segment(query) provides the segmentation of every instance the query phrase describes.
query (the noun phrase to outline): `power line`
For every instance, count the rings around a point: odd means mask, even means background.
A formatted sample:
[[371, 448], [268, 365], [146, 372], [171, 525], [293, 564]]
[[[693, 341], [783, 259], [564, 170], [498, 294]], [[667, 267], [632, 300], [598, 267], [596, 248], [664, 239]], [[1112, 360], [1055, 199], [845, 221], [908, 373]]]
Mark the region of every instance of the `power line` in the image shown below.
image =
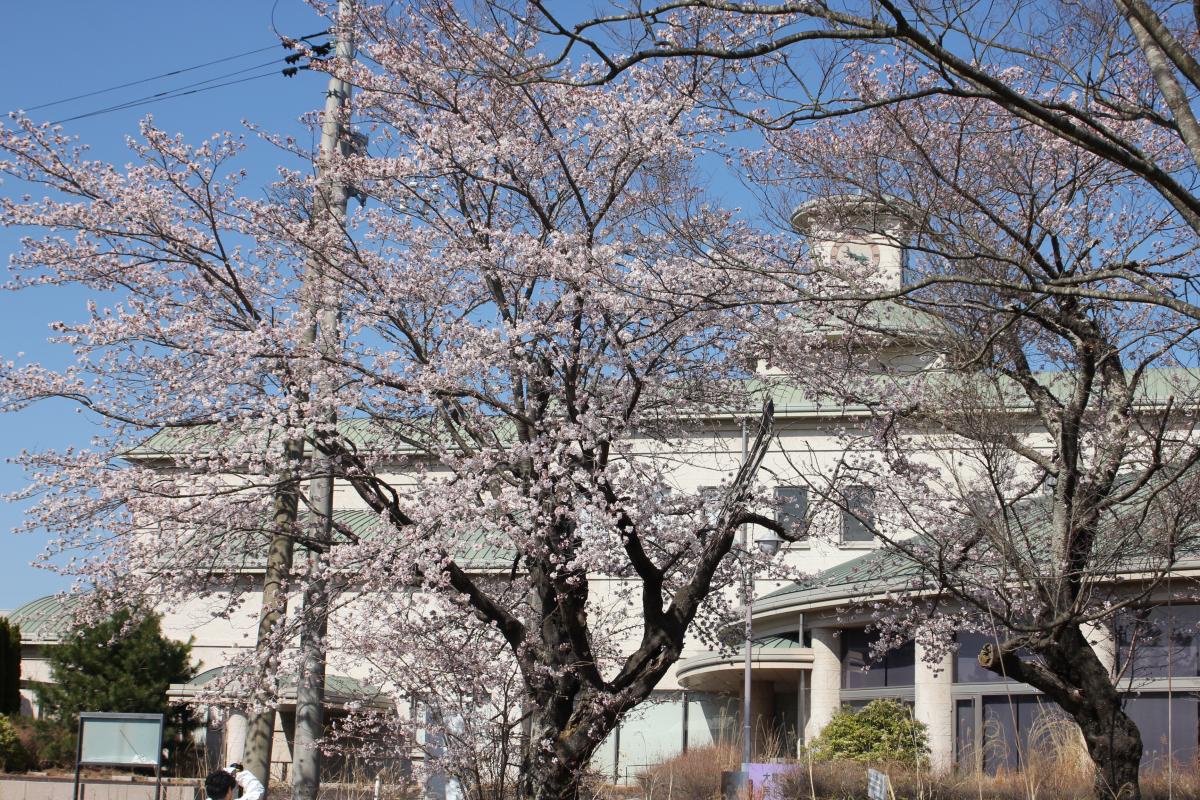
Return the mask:
[[[199, 93], [264, 78], [277, 76], [282, 73], [278, 70], [272, 70], [267, 72], [210, 86], [192, 89], [175, 93], [166, 93], [162, 95], [93, 111], [56, 121], [50, 124], [58, 124], [90, 117], [111, 112]], [[302, 66], [297, 69], [307, 69], [310, 67]]]
[[[275, 44], [224, 57], [203, 63], [124, 83], [28, 107], [23, 110], [31, 111], [49, 107], [106, 93], [120, 89], [142, 84], [182, 74], [199, 69], [234, 60], [270, 50], [282, 45]], [[328, 30], [301, 37], [294, 41], [304, 41], [328, 34]], [[287, 47], [286, 41], [282, 46]]]
[[218, 81], [277, 64], [283, 59], [276, 58], [263, 63], [215, 76], [211, 78], [167, 89], [145, 96], [133, 98], [110, 106], [97, 109], [75, 116], [54, 121], [50, 124], [55, 124], [118, 110], [158, 99], [166, 99], [175, 93], [207, 85]]

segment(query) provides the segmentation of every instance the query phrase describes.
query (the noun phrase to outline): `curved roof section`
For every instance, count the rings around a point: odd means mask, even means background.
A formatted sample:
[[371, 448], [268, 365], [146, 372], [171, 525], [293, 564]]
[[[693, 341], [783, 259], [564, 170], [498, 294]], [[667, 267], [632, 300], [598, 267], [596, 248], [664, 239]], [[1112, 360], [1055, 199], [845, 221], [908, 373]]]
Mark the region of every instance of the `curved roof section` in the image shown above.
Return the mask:
[[908, 586], [922, 574], [921, 566], [895, 551], [879, 549], [862, 555], [817, 574], [809, 581], [792, 584], [757, 598], [753, 606], [756, 613], [769, 611], [781, 607], [822, 605], [875, 594], [892, 589]]
[[79, 596], [65, 595], [49, 595], [34, 600], [9, 613], [6, 617], [10, 622], [19, 626], [23, 643], [56, 643], [61, 641], [72, 626], [74, 613], [80, 601]]
[[[841, 230], [848, 228], [856, 232], [876, 232], [910, 223], [909, 218], [920, 214], [919, 209], [895, 196], [875, 197], [859, 194], [835, 194], [813, 198], [802, 203], [794, 209], [790, 219], [793, 229], [802, 234], [809, 234], [819, 225]], [[850, 226], [851, 221], [866, 221], [868, 225]]]
[[[819, 608], [872, 597], [888, 592], [918, 592], [938, 586], [927, 565], [941, 563], [947, 543], [939, 544], [919, 535], [905, 541], [906, 552], [891, 547], [874, 550], [824, 571], [803, 582], [794, 583], [756, 599], [753, 607], [756, 614], [794, 608]], [[1106, 509], [1098, 525], [1090, 571], [1093, 577], [1119, 581], [1141, 574], [1152, 574], [1173, 559], [1173, 570], [1193, 569], [1200, 564], [1200, 524], [1193, 524], [1169, 556], [1151, 532], [1138, 540], [1129, 539], [1129, 529], [1141, 531], [1148, 523], [1144, 512], [1160, 491], [1164, 482], [1179, 476], [1174, 467], [1151, 475], [1148, 482], [1119, 504]], [[1052, 563], [1052, 500], [1048, 497], [1031, 497], [1007, 508], [1004, 514], [1022, 533], [1010, 543], [1027, 563]], [[1140, 476], [1131, 473], [1117, 480], [1133, 482]], [[992, 550], [985, 538], [974, 549]], [[1200, 468], [1188, 465], [1187, 471]]]
[[[727, 650], [702, 652], [679, 662], [676, 667], [677, 680], [684, 688], [706, 691], [737, 691], [743, 679], [745, 666], [745, 653], [741, 646]], [[798, 640], [786, 635], [773, 634], [753, 639], [751, 651], [751, 667], [757, 680], [794, 680], [798, 671], [812, 669], [813, 653], [811, 647], [802, 646]]]
[[[162, 428], [135, 447], [125, 452], [124, 457], [132, 461], [166, 459], [179, 455], [241, 449], [250, 452], [263, 451], [271, 442], [254, 437], [237, 426], [212, 423], [179, 428]], [[760, 374], [742, 381], [743, 387], [753, 399], [748, 408], [732, 402], [727, 408], [710, 409], [712, 418], [758, 410], [760, 401], [767, 392], [773, 398], [777, 414], [807, 415], [856, 414], [866, 410], [866, 405], [847, 403], [838, 398], [813, 396], [784, 378]], [[405, 436], [406, 428], [400, 422], [365, 418], [350, 418], [337, 421], [339, 434], [364, 451], [407, 453], [419, 452]], [[1200, 386], [1200, 369], [1182, 367], [1147, 370], [1142, 374], [1137, 393], [1138, 405], [1160, 407], [1174, 394], [1193, 391]], [[876, 318], [881, 327], [902, 328], [927, 333], [941, 326], [932, 315], [894, 304]], [[1033, 407], [1013, 380], [1001, 379], [991, 386], [982, 382], [977, 387], [997, 410], [1024, 411]], [[1064, 397], [1070, 395], [1069, 373], [1035, 372], [1035, 379], [1055, 395]], [[907, 379], [931, 382], [931, 388], [937, 388], [952, 379], [937, 371], [912, 373]]]
[[[325, 688], [325, 703], [331, 705], [343, 705], [350, 702], [362, 702], [386, 707], [392, 705], [382, 690], [351, 677], [327, 673]], [[195, 697], [200, 689], [222, 676], [227, 667], [219, 666], [205, 670], [183, 684], [174, 684], [170, 687], [169, 694], [172, 698], [182, 699]], [[295, 677], [291, 676], [284, 683], [281, 689], [281, 699], [285, 705], [294, 703], [296, 695]]]

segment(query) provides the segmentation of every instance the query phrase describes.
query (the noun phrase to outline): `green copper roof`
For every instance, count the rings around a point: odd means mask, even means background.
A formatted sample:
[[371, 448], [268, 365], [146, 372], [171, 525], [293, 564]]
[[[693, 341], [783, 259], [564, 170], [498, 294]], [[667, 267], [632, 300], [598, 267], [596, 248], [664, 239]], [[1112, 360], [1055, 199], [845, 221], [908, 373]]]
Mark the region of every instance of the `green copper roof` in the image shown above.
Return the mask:
[[[327, 673], [325, 681], [325, 698], [328, 703], [340, 704], [353, 701], [388, 704], [382, 690], [351, 677]], [[184, 691], [176, 694], [189, 694], [205, 686], [222, 675], [227, 667], [219, 666], [204, 671], [180, 686]], [[295, 700], [295, 676], [290, 676], [284, 680], [281, 693], [284, 699]]]
[[[927, 572], [923, 562], [930, 565], [944, 558], [957, 557], [954, 542], [936, 543], [920, 535], [904, 541], [912, 556], [891, 546], [877, 549], [826, 570], [805, 581], [792, 584], [758, 598], [754, 607], [760, 611], [796, 605], [821, 604], [870, 596], [890, 591], [910, 591], [936, 587], [938, 579]], [[1101, 518], [1089, 568], [1091, 575], [1115, 577], [1154, 570], [1168, 561], [1164, 543], [1157, 540], [1144, 511], [1157, 499], [1164, 483], [1177, 477], [1171, 467], [1157, 473], [1124, 502], [1108, 508]], [[1047, 569], [1053, 569], [1052, 548], [1051, 497], [1043, 495], [1024, 500], [1006, 509], [1007, 524], [1021, 535], [1013, 535], [1005, 548], [1020, 549], [1016, 557], [1026, 564], [1045, 564]], [[1200, 562], [1200, 524], [1193, 523], [1174, 544], [1174, 557], [1178, 568], [1190, 568]], [[973, 553], [985, 555], [994, 547], [985, 536], [974, 547]], [[1119, 477], [1119, 482], [1137, 480], [1136, 474]], [[995, 564], [1005, 564], [1005, 557], [995, 556]], [[983, 569], [1003, 571], [994, 564]]]
[[[515, 549], [502, 547], [496, 544], [495, 537], [490, 537], [483, 531], [459, 537], [454, 557], [459, 566], [468, 570], [481, 570], [504, 569], [510, 567], [516, 555]], [[378, 539], [382, 529], [379, 514], [367, 509], [343, 509], [334, 511], [335, 522], [340, 526], [344, 526], [358, 541], [369, 543]], [[266, 562], [265, 537], [263, 548], [254, 552], [231, 553], [216, 566], [230, 570], [247, 570], [254, 571], [264, 569]], [[334, 544], [343, 544], [347, 541], [335, 531]], [[301, 527], [307, 515], [301, 515]]]
[[787, 649], [798, 648], [802, 646], [798, 640], [798, 636], [794, 635], [790, 637], [786, 635], [772, 634], [752, 639], [752, 645], [754, 649]]
[[9, 613], [7, 617], [10, 622], [19, 626], [22, 642], [59, 642], [71, 628], [73, 621], [73, 613], [80, 600], [77, 596], [63, 595], [49, 595], [34, 600]]
[[861, 596], [909, 584], [921, 574], [920, 567], [900, 553], [889, 550], [879, 549], [857, 557], [817, 574], [807, 581], [795, 583], [762, 596], [755, 601], [755, 610], [764, 610], [779, 605], [800, 604]]
[[[247, 448], [252, 438], [235, 425], [208, 424], [161, 429], [125, 454], [129, 459], [166, 458], [184, 451], [198, 453]], [[762, 398], [769, 394], [774, 401], [776, 413], [781, 416], [814, 414], [823, 415], [858, 414], [867, 410], [865, 405], [844, 402], [839, 399], [816, 397], [791, 384], [783, 377], [761, 376], [741, 382], [755, 413]], [[350, 443], [364, 451], [413, 452], [418, 451], [406, 434], [407, 425], [398, 420], [386, 421], [373, 418], [351, 418], [338, 421], [338, 432]], [[1194, 392], [1200, 385], [1200, 370], [1187, 368], [1149, 369], [1142, 375], [1138, 393], [1138, 404], [1158, 407], [1174, 394]], [[982, 379], [980, 390], [985, 398], [991, 396], [996, 410], [1027, 411], [1032, 407], [1020, 387], [1006, 378], [991, 382]], [[906, 375], [889, 374], [887, 381], [919, 381], [936, 389], [939, 383], [951, 388], [961, 385], [963, 376], [935, 369]], [[1045, 372], [1034, 375], [1035, 379], [1054, 393], [1064, 396], [1068, 393], [1069, 373]], [[711, 410], [711, 418], [721, 418], [746, 409], [731, 408]], [[256, 452], [276, 443], [260, 442], [253, 444]], [[507, 424], [497, 419], [498, 428]]]

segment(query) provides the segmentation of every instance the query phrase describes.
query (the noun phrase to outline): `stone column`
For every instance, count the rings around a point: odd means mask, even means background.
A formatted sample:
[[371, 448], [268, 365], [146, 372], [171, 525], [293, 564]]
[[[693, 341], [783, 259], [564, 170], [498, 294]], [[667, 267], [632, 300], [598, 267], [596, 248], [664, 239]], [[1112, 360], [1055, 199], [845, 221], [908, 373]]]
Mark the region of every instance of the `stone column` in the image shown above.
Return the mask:
[[931, 663], [923, 646], [918, 642], [915, 655], [914, 714], [917, 721], [924, 723], [927, 729], [930, 749], [930, 767], [936, 773], [948, 772], [954, 767], [955, 743], [953, 688], [953, 653], [948, 652]]
[[248, 720], [246, 714], [240, 710], [230, 709], [224, 725], [225, 756], [223, 766], [236, 762], [240, 763], [243, 758], [248, 729]]
[[835, 635], [836, 631], [832, 628], [812, 628], [813, 663], [810, 678], [809, 716], [805, 729], [806, 741], [811, 742], [831, 719], [841, 704], [840, 696], [842, 676], [841, 653], [841, 642]]

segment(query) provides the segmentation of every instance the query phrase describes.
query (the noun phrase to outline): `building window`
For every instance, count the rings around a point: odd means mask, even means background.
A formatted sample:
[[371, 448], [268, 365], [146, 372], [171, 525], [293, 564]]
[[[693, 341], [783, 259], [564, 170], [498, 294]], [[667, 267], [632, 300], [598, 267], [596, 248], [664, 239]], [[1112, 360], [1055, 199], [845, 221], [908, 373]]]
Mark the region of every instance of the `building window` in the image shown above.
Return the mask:
[[914, 285], [920, 278], [916, 273], [912, 263], [912, 258], [910, 250], [906, 247], [901, 247], [900, 252], [901, 278], [901, 285], [905, 287]]
[[1179, 605], [1170, 607], [1161, 606], [1132, 613], [1117, 621], [1116, 628], [1118, 647], [1119, 668], [1128, 672], [1129, 677], [1137, 679], [1176, 677], [1192, 677], [1200, 675], [1200, 637], [1196, 634], [1200, 621], [1200, 605]]
[[722, 494], [721, 487], [709, 485], [702, 485], [697, 488], [697, 494], [700, 500], [705, 520], [711, 526], [715, 526], [719, 514], [721, 502], [723, 498]]
[[1145, 771], [1163, 771], [1169, 764], [1182, 765], [1195, 764], [1198, 754], [1200, 723], [1200, 702], [1192, 693], [1142, 693], [1126, 696], [1124, 710], [1137, 725], [1144, 746], [1141, 765]]
[[[1061, 738], [1065, 726], [1070, 726], [1065, 714], [1056, 704], [1039, 696], [1018, 696], [992, 695], [980, 697], [982, 727], [978, 732], [972, 731], [980, 748], [977, 757], [985, 773], [994, 774], [1001, 771], [1016, 771], [1027, 765], [1031, 753], [1049, 752]], [[968, 747], [968, 742], [959, 741], [957, 749], [961, 752]], [[960, 734], [965, 735], [966, 731], [960, 727]]]
[[864, 486], [855, 485], [846, 488], [842, 493], [843, 502], [841, 539], [843, 544], [857, 545], [873, 543], [874, 539], [874, 516], [872, 508], [874, 503], [874, 491]]
[[955, 756], [958, 767], [964, 770], [977, 770], [982, 767], [976, 735], [975, 703], [974, 699], [956, 699], [955, 704], [956, 752]]
[[774, 494], [776, 505], [775, 520], [786, 529], [786, 539], [797, 541], [806, 540], [808, 535], [805, 519], [807, 508], [807, 487], [781, 486], [775, 489]]
[[974, 632], [960, 632], [955, 635], [958, 647], [955, 657], [954, 683], [983, 683], [1004, 682], [1005, 678], [980, 665], [978, 661], [978, 657], [984, 646], [990, 643], [994, 644], [993, 636]]
[[849, 629], [841, 631], [843, 662], [843, 688], [850, 689], [886, 688], [914, 685], [915, 676], [915, 645], [911, 641], [882, 655], [877, 659], [871, 658], [871, 647], [878, 638], [876, 634], [860, 629]]

